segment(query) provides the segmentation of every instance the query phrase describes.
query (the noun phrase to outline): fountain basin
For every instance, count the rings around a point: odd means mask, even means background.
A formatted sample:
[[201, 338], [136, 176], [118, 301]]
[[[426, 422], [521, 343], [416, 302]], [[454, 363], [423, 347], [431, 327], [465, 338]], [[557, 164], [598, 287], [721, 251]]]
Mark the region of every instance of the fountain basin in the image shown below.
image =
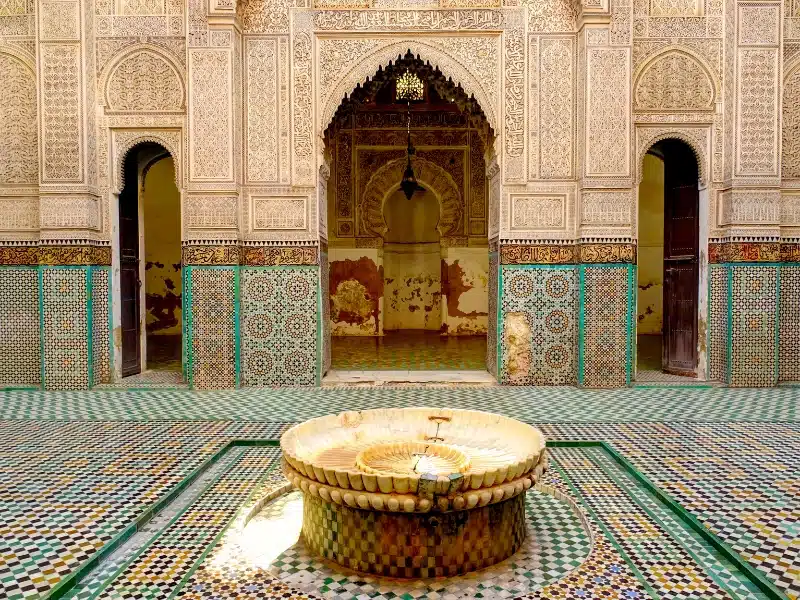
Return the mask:
[[494, 564], [515, 553], [525, 538], [524, 492], [537, 482], [548, 466], [544, 437], [538, 429], [510, 418], [478, 411], [407, 408], [349, 412], [313, 419], [291, 428], [281, 438], [284, 472], [292, 484], [304, 493], [303, 535], [310, 548], [320, 556], [354, 570], [395, 577], [422, 577], [458, 575]]

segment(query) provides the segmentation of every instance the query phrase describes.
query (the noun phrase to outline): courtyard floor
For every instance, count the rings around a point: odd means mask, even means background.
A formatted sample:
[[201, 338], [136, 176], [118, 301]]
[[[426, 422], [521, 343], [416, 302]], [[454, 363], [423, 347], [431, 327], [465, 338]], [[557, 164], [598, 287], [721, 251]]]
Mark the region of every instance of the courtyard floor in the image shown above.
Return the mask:
[[[169, 389], [74, 392], [0, 391], [0, 598], [226, 599], [231, 598], [427, 599], [494, 598], [646, 599], [800, 597], [800, 389], [789, 387], [760, 390], [711, 388], [659, 387], [606, 391], [565, 388], [510, 388], [494, 386], [404, 387], [273, 389], [208, 392]], [[496, 566], [466, 577], [408, 582], [372, 578], [337, 570], [309, 555], [297, 535], [302, 498], [288, 489], [279, 469], [280, 450], [272, 443], [290, 423], [345, 410], [414, 405], [489, 410], [539, 425], [550, 442], [551, 469], [541, 487], [528, 493], [529, 536], [519, 554]]]
[[387, 331], [384, 336], [331, 336], [331, 368], [340, 370], [486, 370], [487, 339], [485, 335], [467, 336], [443, 336], [435, 331], [411, 330]]

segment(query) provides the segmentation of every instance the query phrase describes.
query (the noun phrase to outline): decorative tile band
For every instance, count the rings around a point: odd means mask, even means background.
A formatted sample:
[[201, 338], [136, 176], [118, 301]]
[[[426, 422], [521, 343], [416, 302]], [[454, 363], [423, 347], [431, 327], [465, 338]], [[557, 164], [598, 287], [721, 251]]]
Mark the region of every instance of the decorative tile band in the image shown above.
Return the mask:
[[585, 243], [572, 245], [551, 244], [533, 245], [502, 245], [500, 249], [501, 263], [505, 265], [520, 264], [573, 264], [636, 263], [636, 245], [632, 243]]
[[55, 246], [47, 245], [45, 246], [0, 246], [0, 265], [7, 266], [39, 265], [56, 266], [89, 266], [93, 265], [106, 266], [111, 265], [111, 248], [107, 246]]
[[292, 265], [315, 265], [319, 264], [319, 252], [317, 247], [243, 247], [243, 264], [247, 266], [269, 266]]
[[796, 263], [800, 262], [800, 244], [796, 243], [781, 243], [780, 252], [780, 262], [789, 263]]
[[522, 264], [574, 264], [576, 260], [575, 246], [571, 245], [502, 245], [500, 248], [501, 264], [507, 265]]
[[581, 264], [622, 263], [635, 264], [637, 259], [636, 246], [634, 243], [590, 243], [579, 245], [579, 256]]
[[319, 265], [319, 248], [315, 246], [259, 246], [255, 247], [228, 244], [224, 245], [187, 245], [183, 247], [183, 265], [216, 266], [241, 265], [248, 266]]
[[227, 245], [185, 245], [182, 249], [183, 265], [216, 265], [220, 266], [227, 265], [239, 265], [241, 262], [241, 252], [242, 248], [238, 245], [232, 244]]
[[[782, 261], [793, 262], [800, 259], [800, 244], [782, 244], [778, 242], [710, 242], [708, 250], [709, 263], [713, 264], [737, 262], [764, 262], [773, 263]], [[784, 259], [784, 246], [786, 255]]]

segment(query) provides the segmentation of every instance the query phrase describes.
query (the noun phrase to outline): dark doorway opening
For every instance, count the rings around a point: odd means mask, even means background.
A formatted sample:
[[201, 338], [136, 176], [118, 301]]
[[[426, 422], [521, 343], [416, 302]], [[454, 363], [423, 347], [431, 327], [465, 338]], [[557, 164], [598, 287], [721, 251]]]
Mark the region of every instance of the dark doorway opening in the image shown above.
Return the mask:
[[181, 263], [180, 194], [175, 183], [175, 167], [170, 153], [157, 143], [143, 143], [130, 150], [123, 165], [125, 185], [119, 196], [121, 349], [121, 373], [123, 377], [139, 374], [144, 370], [181, 371], [182, 308]]
[[644, 174], [640, 188], [639, 200], [638, 315], [638, 342], [637, 349], [639, 381], [654, 371], [678, 376], [696, 376], [698, 355], [699, 209], [698, 164], [692, 148], [680, 140], [668, 139], [655, 144], [645, 157]]

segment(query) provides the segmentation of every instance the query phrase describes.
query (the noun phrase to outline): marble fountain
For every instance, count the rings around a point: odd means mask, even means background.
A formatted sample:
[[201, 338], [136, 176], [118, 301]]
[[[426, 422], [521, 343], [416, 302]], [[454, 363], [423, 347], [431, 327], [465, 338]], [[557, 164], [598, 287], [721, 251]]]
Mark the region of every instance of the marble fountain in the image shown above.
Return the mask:
[[395, 578], [449, 577], [483, 569], [508, 558], [520, 548], [526, 538], [525, 492], [536, 484], [548, 466], [545, 439], [538, 429], [507, 417], [479, 411], [409, 408], [348, 412], [309, 420], [286, 431], [281, 439], [284, 473], [295, 488], [303, 493], [302, 531], [306, 546], [318, 556], [354, 571]]

